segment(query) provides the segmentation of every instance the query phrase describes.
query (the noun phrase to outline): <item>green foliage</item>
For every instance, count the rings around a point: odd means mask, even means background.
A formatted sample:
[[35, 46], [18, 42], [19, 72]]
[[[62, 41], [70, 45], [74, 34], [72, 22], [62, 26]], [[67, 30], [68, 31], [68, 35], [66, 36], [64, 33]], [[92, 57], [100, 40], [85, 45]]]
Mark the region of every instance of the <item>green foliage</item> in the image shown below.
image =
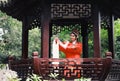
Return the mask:
[[50, 78], [55, 80], [58, 81], [60, 80], [57, 80], [57, 78], [59, 74], [53, 73], [55, 74], [51, 73], [49, 76]]
[[21, 55], [21, 50], [20, 52], [21, 48], [21, 40], [22, 38], [21, 33], [18, 32], [21, 32], [22, 28], [21, 29], [22, 25], [21, 27], [21, 22], [18, 21], [10, 17], [5, 14], [0, 12], [0, 25], [1, 23], [0, 28], [3, 28], [4, 32], [4, 35], [1, 37], [5, 40], [1, 41], [0, 42], [0, 51], [1, 49], [0, 54], [0, 60], [1, 58], [0, 64], [2, 62], [6, 62], [5, 59], [8, 60], [8, 56], [10, 55], [14, 55], [19, 56]]
[[[4, 35], [1, 37], [5, 40], [1, 41], [0, 42], [0, 63], [7, 63], [8, 59], [8, 56], [12, 55], [13, 56], [17, 57], [19, 59], [21, 57], [22, 53], [21, 54], [22, 50], [22, 22], [21, 22], [17, 20], [12, 18], [13, 17], [8, 16], [4, 13], [0, 12], [0, 28], [3, 28], [4, 31]], [[35, 51], [41, 52], [39, 51], [41, 51], [40, 46], [41, 46], [40, 43], [41, 39], [40, 35], [41, 37], [40, 30], [37, 28], [36, 28], [32, 30], [29, 30], [29, 54], [30, 58], [32, 56], [32, 52]], [[5, 31], [6, 31], [8, 32], [5, 33]]]
[[[118, 19], [114, 21], [114, 35], [115, 49], [115, 58], [120, 59], [120, 19]], [[108, 50], [108, 34], [107, 29], [102, 29], [107, 27], [103, 27], [101, 30], [100, 34], [101, 36], [101, 56], [104, 57], [105, 57], [105, 52], [109, 51]], [[89, 53], [90, 57], [93, 57], [92, 53], [93, 55], [93, 32], [90, 32], [88, 37], [89, 41], [88, 39], [89, 49]], [[105, 26], [107, 25], [102, 25]]]
[[115, 38], [114, 37], [115, 40], [115, 57], [116, 59], [120, 59], [120, 19], [118, 19], [114, 22], [115, 28], [114, 26], [114, 30], [115, 34], [114, 32]]
[[75, 81], [91, 81], [91, 78], [86, 78], [82, 77], [80, 78], [73, 80]]
[[6, 64], [1, 64], [0, 62], [0, 70], [6, 67]]
[[32, 55], [32, 52], [37, 51], [40, 53], [41, 51], [40, 46], [41, 48], [41, 36], [40, 29], [39, 28], [35, 28], [31, 30], [29, 30], [29, 49], [28, 47], [29, 51], [29, 57], [33, 56]]
[[93, 32], [90, 32], [88, 35], [88, 51], [89, 57], [93, 57]]
[[[50, 81], [54, 79], [56, 81], [60, 81], [57, 79], [59, 74], [53, 73], [55, 74], [51, 73], [50, 72], [49, 78], [50, 76], [50, 80], [42, 80], [44, 79], [40, 76], [36, 74], [29, 75], [29, 78], [28, 76], [26, 81]], [[91, 78], [87, 78], [82, 77], [80, 78], [72, 80], [74, 81], [91, 81]], [[62, 81], [66, 81], [63, 77]]]
[[26, 81], [42, 81], [42, 77], [39, 76], [35, 74], [31, 74], [33, 75], [29, 75], [29, 77], [27, 77]]
[[104, 57], [105, 57], [105, 52], [109, 51], [108, 50], [108, 34], [106, 29], [101, 29], [101, 56]]

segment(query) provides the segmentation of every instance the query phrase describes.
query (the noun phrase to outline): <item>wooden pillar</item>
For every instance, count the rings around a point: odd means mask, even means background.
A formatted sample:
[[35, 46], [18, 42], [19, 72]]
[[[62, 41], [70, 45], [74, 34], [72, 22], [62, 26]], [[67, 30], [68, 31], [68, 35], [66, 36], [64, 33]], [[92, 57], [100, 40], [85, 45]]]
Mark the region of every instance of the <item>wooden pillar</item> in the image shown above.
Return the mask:
[[82, 34], [82, 38], [83, 48], [83, 58], [88, 58], [88, 25], [87, 21], [83, 21], [85, 22], [82, 22], [81, 27], [82, 25], [82, 31], [81, 29]]
[[109, 50], [112, 54], [112, 58], [116, 57], [115, 56], [114, 53], [115, 55], [115, 49], [114, 44], [115, 46], [114, 41], [114, 16], [112, 15], [110, 15], [110, 24], [108, 28], [108, 36], [109, 46]]
[[92, 13], [93, 12], [92, 16], [93, 18], [93, 30], [94, 40], [93, 38], [94, 42], [94, 57], [98, 57], [98, 59], [101, 55], [100, 56], [101, 52], [101, 44], [100, 31], [101, 29], [100, 24], [101, 18], [100, 20], [101, 16], [100, 18], [100, 13], [97, 7], [98, 6], [94, 6]]
[[25, 16], [24, 20], [23, 18], [22, 29], [22, 58], [24, 59], [28, 58], [28, 34], [27, 21], [27, 17]]
[[42, 37], [41, 35], [42, 39], [41, 37], [41, 53], [42, 53], [41, 57], [45, 58], [49, 58], [49, 50], [50, 42], [49, 44], [50, 40], [50, 38], [49, 34], [50, 36], [49, 32], [51, 32], [49, 30], [50, 26], [49, 28], [50, 24], [50, 14], [51, 16], [50, 11], [50, 4], [47, 4], [45, 1], [45, 0], [40, 1], [42, 2], [42, 7], [41, 20], [41, 25], [42, 31], [41, 29], [42, 34], [41, 32]]

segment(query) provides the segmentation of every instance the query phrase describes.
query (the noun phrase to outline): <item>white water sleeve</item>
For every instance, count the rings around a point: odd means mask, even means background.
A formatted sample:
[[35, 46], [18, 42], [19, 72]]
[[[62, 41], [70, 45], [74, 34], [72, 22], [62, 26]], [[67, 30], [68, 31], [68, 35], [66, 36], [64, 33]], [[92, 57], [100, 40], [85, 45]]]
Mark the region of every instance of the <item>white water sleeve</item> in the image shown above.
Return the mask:
[[59, 58], [59, 43], [54, 40], [53, 41], [52, 50], [53, 58]]

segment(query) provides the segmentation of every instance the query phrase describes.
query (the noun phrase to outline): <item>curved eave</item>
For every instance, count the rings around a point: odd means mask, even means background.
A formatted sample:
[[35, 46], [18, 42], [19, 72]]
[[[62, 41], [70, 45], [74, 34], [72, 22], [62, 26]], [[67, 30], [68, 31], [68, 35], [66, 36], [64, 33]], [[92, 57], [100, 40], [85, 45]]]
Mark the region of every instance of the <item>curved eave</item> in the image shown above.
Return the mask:
[[25, 1], [17, 0], [10, 0], [12, 1], [4, 2], [6, 1], [1, 1], [0, 4], [0, 10], [8, 15], [13, 17], [14, 18], [19, 20], [22, 21], [22, 20], [25, 15], [30, 9], [31, 8], [33, 7], [31, 7], [35, 2], [37, 0], [23, 0]]
[[[1, 11], [6, 13], [7, 15], [12, 16], [12, 17], [17, 19], [21, 21], [22, 21], [22, 20], [26, 13], [28, 14], [36, 4], [40, 6], [41, 1], [46, 1], [52, 3], [52, 2], [57, 3], [61, 2], [64, 3], [64, 2], [67, 3], [65, 2], [69, 0], [23, 0], [25, 1], [17, 0], [8, 0], [7, 2], [5, 1], [0, 1], [0, 9]], [[98, 5], [98, 6], [102, 13], [109, 14], [113, 14], [118, 17], [120, 18], [120, 0], [114, 0], [116, 1], [112, 0], [90, 0], [92, 1], [88, 0], [73, 0], [75, 1], [70, 0], [70, 3], [74, 2], [74, 3], [78, 2], [78, 3], [82, 2], [83, 3], [88, 3], [86, 2], [93, 4]]]

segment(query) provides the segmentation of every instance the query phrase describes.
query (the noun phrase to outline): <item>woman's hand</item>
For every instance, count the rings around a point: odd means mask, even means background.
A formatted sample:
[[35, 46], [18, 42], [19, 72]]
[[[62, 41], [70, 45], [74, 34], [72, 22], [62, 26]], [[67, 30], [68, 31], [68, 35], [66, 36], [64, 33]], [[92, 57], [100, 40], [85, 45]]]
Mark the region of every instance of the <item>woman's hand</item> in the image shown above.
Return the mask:
[[54, 37], [56, 38], [54, 39], [56, 43], [59, 43], [60, 41], [58, 37]]
[[64, 48], [65, 49], [66, 49], [69, 43], [69, 41], [64, 42], [64, 43], [60, 41], [61, 40], [57, 37], [54, 38], [56, 39], [54, 39], [56, 43], [57, 44], [58, 44]]

